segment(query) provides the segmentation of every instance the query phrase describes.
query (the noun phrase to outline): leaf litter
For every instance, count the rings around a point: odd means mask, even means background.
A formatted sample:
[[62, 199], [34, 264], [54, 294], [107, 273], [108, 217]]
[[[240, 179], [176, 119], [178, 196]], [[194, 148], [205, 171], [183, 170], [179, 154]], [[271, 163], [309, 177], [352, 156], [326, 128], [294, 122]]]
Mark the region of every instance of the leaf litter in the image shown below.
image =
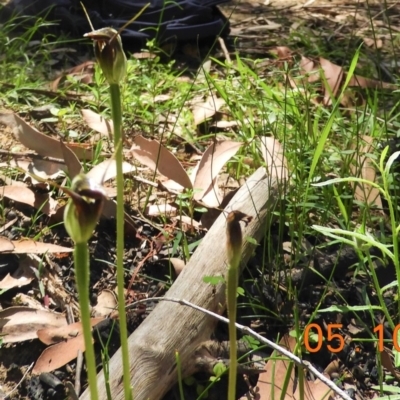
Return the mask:
[[[167, 172], [167, 177], [172, 176], [170, 179], [181, 184], [181, 188], [198, 189], [194, 193], [198, 200], [210, 205], [220, 204], [220, 197], [219, 193], [211, 202], [204, 201], [207, 193], [218, 192], [216, 178], [221, 169], [229, 159], [235, 155], [240, 147], [240, 142], [233, 142], [232, 149], [227, 151], [232, 153], [231, 157], [227, 154], [220, 158], [215, 156], [214, 149], [211, 144], [203, 154], [204, 159], [199, 162], [199, 166], [192, 174], [188, 173], [179, 160], [171, 153], [175, 158], [168, 156], [173, 164], [173, 173]], [[309, 84], [316, 83], [321, 84], [321, 91], [318, 101], [325, 106], [330, 107], [333, 97], [338, 94], [346, 76], [344, 70], [340, 67], [323, 58], [314, 59], [302, 56], [301, 67], [302, 77], [290, 77], [293, 87], [301, 88], [299, 82], [305, 82]], [[271, 175], [278, 174], [288, 174], [286, 162], [283, 153], [283, 148], [275, 138], [262, 137], [260, 147], [267, 169]], [[219, 99], [208, 98], [205, 102], [198, 102], [192, 110], [193, 114], [193, 119], [196, 125], [201, 124], [214, 117], [225, 103]], [[90, 160], [86, 153], [88, 149], [73, 151], [79, 158], [71, 157], [69, 162], [65, 150], [59, 151], [63, 147], [57, 139], [51, 145], [52, 157], [58, 156], [71, 166], [68, 169], [70, 174], [74, 176], [81, 167], [79, 159]], [[106, 137], [110, 135], [112, 129], [107, 121], [98, 114], [89, 111], [84, 117], [90, 127]], [[142, 155], [147, 162], [142, 162], [154, 171], [161, 173], [158, 166], [160, 151], [164, 151], [161, 142], [154, 141], [152, 150]], [[22, 138], [25, 144], [31, 143], [25, 138], [32, 133], [32, 137], [40, 141], [43, 137], [34, 133], [23, 124], [18, 118], [14, 118], [20, 125], [13, 127], [23, 132], [16, 132], [16, 138]], [[350, 82], [350, 86], [367, 87], [378, 87], [378, 82], [360, 77], [353, 77]], [[279, 24], [275, 25], [268, 20], [267, 23], [247, 29], [244, 33], [256, 32], [268, 29], [274, 30], [279, 28]], [[102, 183], [110, 166], [105, 164], [92, 174], [95, 180], [100, 179]], [[16, 241], [1, 239], [0, 243], [7, 252], [14, 253]], [[287, 48], [280, 48], [280, 61], [291, 60], [293, 52]], [[238, 127], [238, 123], [227, 123], [230, 121], [217, 121], [214, 126], [224, 129]], [[76, 343], [70, 344], [64, 349], [70, 354], [76, 353], [81, 348], [78, 339]], [[317, 399], [322, 396], [315, 387], [307, 383], [307, 387]], [[44, 156], [45, 151], [41, 145], [34, 144], [31, 148]], [[35, 247], [28, 241], [19, 254]], [[44, 370], [51, 364], [52, 369], [55, 364], [50, 363], [49, 358], [44, 363]], [[282, 375], [287, 372], [287, 367], [280, 364], [278, 369], [282, 369]], [[14, 201], [18, 196], [8, 197]], [[34, 202], [30, 200], [28, 204], [33, 206]], [[292, 398], [297, 399], [296, 391]], [[59, 254], [66, 253], [64, 248]], [[151, 146], [145, 143], [144, 148]], [[57, 153], [52, 152], [53, 149], [57, 149]], [[234, 146], [239, 146], [235, 152]], [[199, 168], [203, 162], [203, 169]], [[56, 350], [51, 357], [55, 357]], [[186, 180], [188, 176], [191, 183]], [[14, 277], [16, 283], [19, 279]], [[302, 84], [302, 89], [307, 85]], [[13, 121], [8, 125], [13, 126]], [[368, 153], [367, 148], [363, 153]], [[167, 166], [162, 170], [167, 171]], [[275, 382], [280, 383], [278, 378]], [[384, 86], [389, 89], [393, 87]], [[3, 122], [5, 117], [1, 116]], [[165, 151], [169, 151], [165, 146]], [[57, 82], [54, 87], [56, 90]], [[132, 168], [129, 173], [133, 172]]]

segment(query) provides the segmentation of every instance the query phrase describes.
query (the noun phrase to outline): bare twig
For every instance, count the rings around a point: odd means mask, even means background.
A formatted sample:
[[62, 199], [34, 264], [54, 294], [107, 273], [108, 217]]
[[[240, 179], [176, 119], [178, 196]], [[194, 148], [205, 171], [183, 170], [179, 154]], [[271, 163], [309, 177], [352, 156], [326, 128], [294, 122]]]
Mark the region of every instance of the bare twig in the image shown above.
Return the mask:
[[[236, 328], [244, 333], [252, 336], [279, 353], [285, 356], [292, 361], [298, 366], [305, 368], [314, 374], [319, 379], [344, 400], [352, 400], [352, 398], [327, 378], [308, 362], [303, 360], [296, 356], [286, 349], [267, 339], [257, 333], [251, 329], [241, 324], [235, 323]], [[187, 306], [213, 317], [227, 324], [229, 323], [229, 319], [208, 310], [182, 299], [161, 297], [152, 297], [154, 298], [143, 299], [135, 302], [127, 306], [126, 309], [133, 309], [136, 305], [148, 302], [157, 301], [167, 301], [176, 303]]]
[[34, 363], [34, 362], [30, 364], [23, 376], [16, 386], [4, 397], [4, 400], [8, 400], [11, 399], [12, 394], [15, 392], [25, 379], [27, 375], [33, 367]]
[[221, 48], [227, 61], [230, 65], [232, 61], [231, 60], [230, 55], [227, 49], [224, 39], [223, 39], [219, 37], [218, 36], [218, 40]]
[[83, 354], [81, 350], [78, 350], [75, 375], [75, 385], [74, 387], [76, 395], [79, 396], [81, 389], [81, 375], [83, 363]]

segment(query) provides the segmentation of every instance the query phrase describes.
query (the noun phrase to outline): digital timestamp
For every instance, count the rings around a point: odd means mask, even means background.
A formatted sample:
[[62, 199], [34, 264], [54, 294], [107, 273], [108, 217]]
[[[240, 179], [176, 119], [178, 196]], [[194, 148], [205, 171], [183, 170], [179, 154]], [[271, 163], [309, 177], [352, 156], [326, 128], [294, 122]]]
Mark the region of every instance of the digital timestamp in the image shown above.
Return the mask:
[[[304, 332], [304, 345], [307, 351], [311, 353], [315, 353], [321, 350], [323, 343], [325, 339], [321, 328], [317, 323], [312, 323], [307, 325]], [[326, 340], [329, 342], [336, 340], [339, 342], [335, 345], [326, 344], [329, 352], [338, 353], [344, 349], [345, 341], [342, 335], [333, 331], [343, 328], [343, 324], [327, 324], [327, 331]], [[384, 326], [381, 323], [372, 330], [377, 336], [377, 341], [378, 349], [381, 353], [384, 349]], [[397, 325], [394, 329], [392, 337], [393, 341], [393, 345], [396, 351], [400, 352], [399, 338], [398, 335], [400, 329], [400, 325]], [[315, 333], [317, 338], [315, 339]]]

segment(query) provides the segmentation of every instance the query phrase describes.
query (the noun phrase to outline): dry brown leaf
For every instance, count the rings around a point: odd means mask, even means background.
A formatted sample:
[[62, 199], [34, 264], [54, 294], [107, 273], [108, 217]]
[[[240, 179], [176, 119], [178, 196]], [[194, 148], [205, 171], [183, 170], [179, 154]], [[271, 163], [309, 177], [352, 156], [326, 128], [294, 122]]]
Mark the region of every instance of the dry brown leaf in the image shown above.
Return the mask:
[[[356, 152], [350, 165], [352, 176], [362, 178], [376, 183], [376, 172], [370, 159], [367, 154], [373, 152], [373, 144], [374, 138], [363, 134], [360, 139], [359, 146], [362, 147], [354, 152]], [[370, 205], [374, 205], [381, 209], [382, 209], [382, 201], [379, 190], [368, 184], [360, 183], [353, 183], [352, 185], [355, 191], [354, 195], [357, 200]], [[355, 149], [357, 144], [353, 144], [352, 148]]]
[[[332, 105], [332, 96], [336, 97], [347, 75], [343, 70], [344, 69], [328, 60], [321, 57], [318, 62], [302, 55], [299, 65], [300, 74], [306, 75], [306, 81], [309, 83], [314, 83], [324, 81], [321, 76], [323, 73], [325, 77], [325, 83], [323, 91], [323, 97], [322, 104], [327, 105]], [[377, 89], [384, 89], [397, 90], [396, 85], [391, 83], [382, 82], [377, 80], [365, 78], [354, 74], [349, 81], [348, 87], [372, 88]], [[344, 93], [341, 99], [341, 104], [344, 105], [352, 104], [351, 97], [348, 93]], [[289, 54], [290, 50], [286, 48], [285, 52], [280, 52], [275, 49], [274, 53], [277, 54], [279, 59], [283, 60], [287, 57], [286, 54]], [[292, 86], [297, 88], [299, 86], [295, 79], [289, 76], [289, 80]], [[307, 85], [301, 85], [304, 87]]]
[[[113, 179], [117, 176], [116, 163], [115, 159], [109, 159], [111, 160], [106, 160], [102, 162], [91, 169], [86, 175], [95, 181], [99, 184], [101, 184], [111, 179]], [[127, 162], [123, 162], [122, 169], [124, 174], [130, 173], [136, 171], [135, 167]]]
[[[117, 211], [116, 203], [114, 200], [107, 198], [104, 200], [104, 204], [102, 212], [102, 216], [106, 218], [115, 218], [116, 216], [116, 209]], [[124, 225], [125, 233], [135, 235], [136, 233], [136, 226], [135, 222], [132, 218], [128, 213], [124, 211], [124, 217], [125, 223]]]
[[321, 57], [319, 61], [320, 61], [320, 65], [325, 77], [326, 82], [325, 82], [325, 89], [324, 94], [323, 105], [327, 106], [332, 104], [332, 95], [335, 99], [341, 86], [343, 79], [344, 73], [342, 67], [334, 64], [328, 60]]
[[188, 216], [184, 215], [179, 215], [171, 218], [173, 222], [174, 221], [175, 221], [182, 225], [183, 225], [182, 228], [185, 232], [186, 231], [188, 230], [188, 228], [192, 228], [197, 229], [195, 230], [201, 229], [200, 223], [196, 220]]
[[[293, 362], [287, 360], [283, 360], [281, 356], [274, 351], [270, 359], [265, 366], [266, 374], [260, 374], [257, 386], [259, 389], [259, 400], [271, 400], [280, 399], [284, 382], [289, 369], [289, 365]], [[321, 381], [318, 380], [313, 382], [307, 381], [304, 382], [304, 390], [305, 396], [303, 400], [333, 400], [332, 391]], [[289, 381], [284, 399], [287, 400], [300, 400], [299, 387], [299, 383], [297, 383], [296, 391], [293, 395], [294, 386], [295, 368], [294, 365], [291, 371]], [[279, 343], [280, 346], [285, 348], [291, 352], [293, 352], [296, 346], [296, 339], [286, 334]], [[280, 359], [276, 360], [277, 355]]]
[[43, 193], [35, 192], [29, 188], [25, 186], [16, 186], [6, 186], [0, 187], [0, 197], [5, 197], [20, 203], [26, 204], [37, 209], [49, 216], [54, 215], [59, 207], [58, 202], [51, 197], [49, 193]]
[[277, 177], [281, 179], [287, 179], [288, 177], [287, 161], [284, 155], [284, 150], [281, 144], [275, 138], [271, 137], [263, 136], [261, 139], [261, 149], [264, 161], [265, 161], [268, 175], [272, 178]]
[[[281, 394], [286, 375], [288, 372], [290, 361], [280, 359], [276, 360], [276, 357], [281, 357], [274, 351], [265, 366], [266, 373], [260, 374], [257, 385], [259, 390], [260, 400], [271, 400], [280, 399]], [[296, 339], [288, 335], [286, 335], [280, 340], [279, 345], [292, 352], [296, 344]], [[293, 394], [294, 384], [294, 367], [293, 367], [290, 374], [290, 379], [286, 391], [285, 400], [294, 400], [295, 398]]]
[[[65, 172], [67, 172], [67, 167], [64, 163], [51, 161], [43, 159], [37, 159], [35, 158], [31, 159], [28, 157], [23, 160], [13, 159], [6, 162], [0, 163], [0, 168], [5, 168], [5, 169], [14, 167], [23, 170], [26, 174], [25, 180], [28, 178], [30, 182], [30, 186], [37, 187], [41, 187], [45, 186], [47, 188], [43, 181], [48, 180], [55, 180], [65, 176]], [[26, 187], [27, 185], [23, 182], [13, 180], [4, 176], [3, 179], [8, 186], [21, 186]], [[36, 179], [35, 176], [41, 178], [41, 180]]]
[[92, 311], [92, 315], [96, 317], [107, 317], [111, 312], [115, 310], [117, 306], [117, 302], [115, 294], [112, 291], [108, 290], [104, 290], [98, 295], [97, 300], [97, 304], [93, 307]]
[[[24, 160], [20, 161], [21, 160], [10, 160], [10, 166], [18, 167], [26, 171], [31, 174], [37, 175], [43, 179], [50, 179], [54, 180], [62, 176], [67, 169], [65, 165], [60, 163], [55, 162], [46, 160], [32, 159], [28, 161]], [[38, 183], [33, 177], [29, 175], [32, 183]]]
[[[68, 340], [77, 336], [83, 334], [83, 328], [81, 322], [77, 322], [75, 323], [58, 327], [50, 327], [37, 330], [37, 336], [41, 342], [47, 345], [52, 345], [64, 341]], [[90, 321], [91, 327], [93, 327], [106, 318], [102, 317], [98, 317], [96, 318], [91, 318]]]
[[383, 351], [380, 353], [382, 366], [388, 370], [399, 382], [400, 380], [400, 373], [395, 369], [391, 356], [391, 352], [388, 348], [384, 347]]
[[378, 49], [380, 49], [383, 47], [383, 43], [382, 39], [378, 39], [372, 38], [363, 37], [363, 41], [366, 46]]
[[278, 46], [272, 49], [271, 48], [271, 53], [275, 55], [276, 56], [278, 60], [276, 63], [277, 66], [284, 66], [286, 62], [287, 63], [291, 66], [293, 59], [293, 51], [287, 47], [285, 46]]
[[[59, 141], [43, 134], [28, 124], [21, 118], [17, 115], [13, 113], [0, 113], [0, 121], [11, 128], [15, 137], [26, 147], [36, 152], [41, 155], [46, 156], [63, 159], [63, 153]], [[91, 148], [86, 148], [87, 146], [79, 144], [68, 143], [70, 144], [66, 144], [77, 156], [80, 160], [91, 160], [93, 156], [93, 152]]]
[[53, 253], [57, 253], [72, 252], [74, 249], [60, 246], [53, 244], [40, 242], [36, 242], [30, 239], [22, 239], [17, 241], [13, 241], [8, 239], [4, 237], [0, 237], [0, 253], [24, 254], [29, 253], [36, 254]]
[[196, 126], [202, 123], [216, 114], [225, 103], [225, 101], [221, 98], [217, 98], [210, 95], [204, 103], [198, 103], [194, 104], [192, 112], [193, 114], [194, 122]]
[[145, 215], [150, 216], [156, 216], [165, 215], [172, 216], [176, 215], [178, 210], [176, 207], [166, 203], [164, 204], [156, 204], [147, 206], [145, 210]]
[[27, 285], [33, 281], [36, 278], [33, 268], [38, 268], [37, 261], [28, 256], [21, 260], [19, 265], [17, 269], [11, 274], [7, 274], [0, 282], [0, 289], [10, 289]]
[[177, 276], [181, 273], [184, 268], [186, 264], [185, 263], [182, 259], [171, 257], [172, 258], [160, 259], [162, 260], [166, 260], [170, 263], [171, 263]]
[[192, 189], [192, 184], [189, 177], [179, 161], [171, 152], [157, 141], [145, 139], [143, 136], [135, 136], [134, 143], [130, 151], [137, 160], [154, 171], [157, 170], [159, 173], [176, 182], [184, 188]]
[[0, 253], [8, 253], [13, 251], [14, 250], [14, 246], [13, 244], [8, 238], [0, 236]]
[[[316, 380], [312, 382], [310, 381], [304, 381], [304, 400], [334, 400], [333, 392], [325, 383], [320, 380]], [[299, 388], [298, 386], [295, 395], [296, 400], [302, 400], [299, 393]], [[326, 374], [324, 374], [327, 379], [330, 377]]]
[[[313, 60], [308, 58], [304, 56], [302, 56], [300, 62], [300, 70], [302, 74], [310, 74], [311, 72], [315, 72], [315, 64]], [[313, 74], [308, 76], [308, 81], [311, 82], [318, 80], [319, 78], [318, 74]]]
[[106, 137], [112, 141], [113, 129], [113, 121], [106, 119], [102, 116], [89, 109], [83, 109], [81, 111], [83, 118], [89, 127], [97, 132], [101, 134], [101, 136]]
[[383, 89], [396, 90], [398, 89], [395, 84], [393, 84], [376, 80], [363, 77], [357, 75], [353, 75], [350, 79], [348, 86], [351, 87], [369, 88], [378, 89]]
[[65, 341], [60, 342], [45, 349], [39, 357], [32, 371], [33, 374], [40, 374], [46, 372], [50, 372], [63, 366], [77, 357], [78, 351], [85, 352], [85, 346], [84, 339], [83, 335], [79, 335]]
[[50, 327], [58, 327], [66, 325], [68, 324], [64, 315], [47, 310], [40, 310], [27, 307], [10, 307], [0, 312], [0, 333], [4, 343], [12, 343], [35, 339], [37, 338], [37, 330]]
[[227, 161], [235, 155], [242, 145], [244, 143], [231, 141], [223, 141], [211, 144], [204, 153], [199, 163], [193, 184], [193, 188], [195, 189], [194, 198], [196, 200], [202, 200], [206, 194], [210, 192], [214, 193], [213, 187], [218, 174]]
[[217, 208], [221, 206], [223, 196], [218, 183], [218, 179], [214, 179], [213, 184], [209, 188], [204, 194], [201, 200], [201, 204], [207, 207], [208, 208]]
[[220, 121], [216, 121], [212, 126], [217, 128], [224, 129], [234, 128], [235, 127], [240, 126], [242, 125], [240, 121], [233, 120], [231, 121], [222, 120]]
[[69, 177], [71, 180], [77, 175], [83, 171], [83, 168], [76, 154], [62, 142], [60, 140], [60, 145], [63, 155], [63, 159], [67, 167]]
[[93, 77], [95, 62], [93, 61], [86, 61], [79, 65], [73, 67], [64, 72], [57, 78], [51, 83], [51, 90], [55, 92], [58, 88], [60, 82], [64, 77], [68, 75], [72, 76], [76, 79], [85, 84], [89, 84], [93, 81], [92, 77]]

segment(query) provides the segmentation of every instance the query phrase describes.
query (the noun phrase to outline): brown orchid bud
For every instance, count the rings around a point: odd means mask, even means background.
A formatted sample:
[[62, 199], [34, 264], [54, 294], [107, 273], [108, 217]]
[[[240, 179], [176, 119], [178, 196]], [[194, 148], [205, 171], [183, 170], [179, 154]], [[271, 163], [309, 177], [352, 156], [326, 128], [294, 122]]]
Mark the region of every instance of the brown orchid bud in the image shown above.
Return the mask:
[[84, 34], [86, 35], [83, 36], [91, 38], [94, 42], [94, 49], [96, 58], [109, 84], [120, 84], [126, 74], [127, 66], [127, 62], [125, 54], [123, 50], [121, 38], [117, 31], [111, 27], [107, 27]]
[[74, 178], [70, 189], [63, 188], [70, 197], [64, 212], [64, 224], [67, 231], [70, 236], [75, 243], [86, 243], [90, 238], [102, 213], [105, 197], [105, 192], [103, 188], [91, 180], [84, 174], [79, 174]]
[[230, 265], [235, 267], [239, 265], [241, 257], [243, 240], [241, 227], [240, 225], [240, 221], [244, 221], [246, 225], [252, 220], [252, 217], [237, 210], [236, 210], [229, 213], [227, 217], [227, 242], [228, 262]]

